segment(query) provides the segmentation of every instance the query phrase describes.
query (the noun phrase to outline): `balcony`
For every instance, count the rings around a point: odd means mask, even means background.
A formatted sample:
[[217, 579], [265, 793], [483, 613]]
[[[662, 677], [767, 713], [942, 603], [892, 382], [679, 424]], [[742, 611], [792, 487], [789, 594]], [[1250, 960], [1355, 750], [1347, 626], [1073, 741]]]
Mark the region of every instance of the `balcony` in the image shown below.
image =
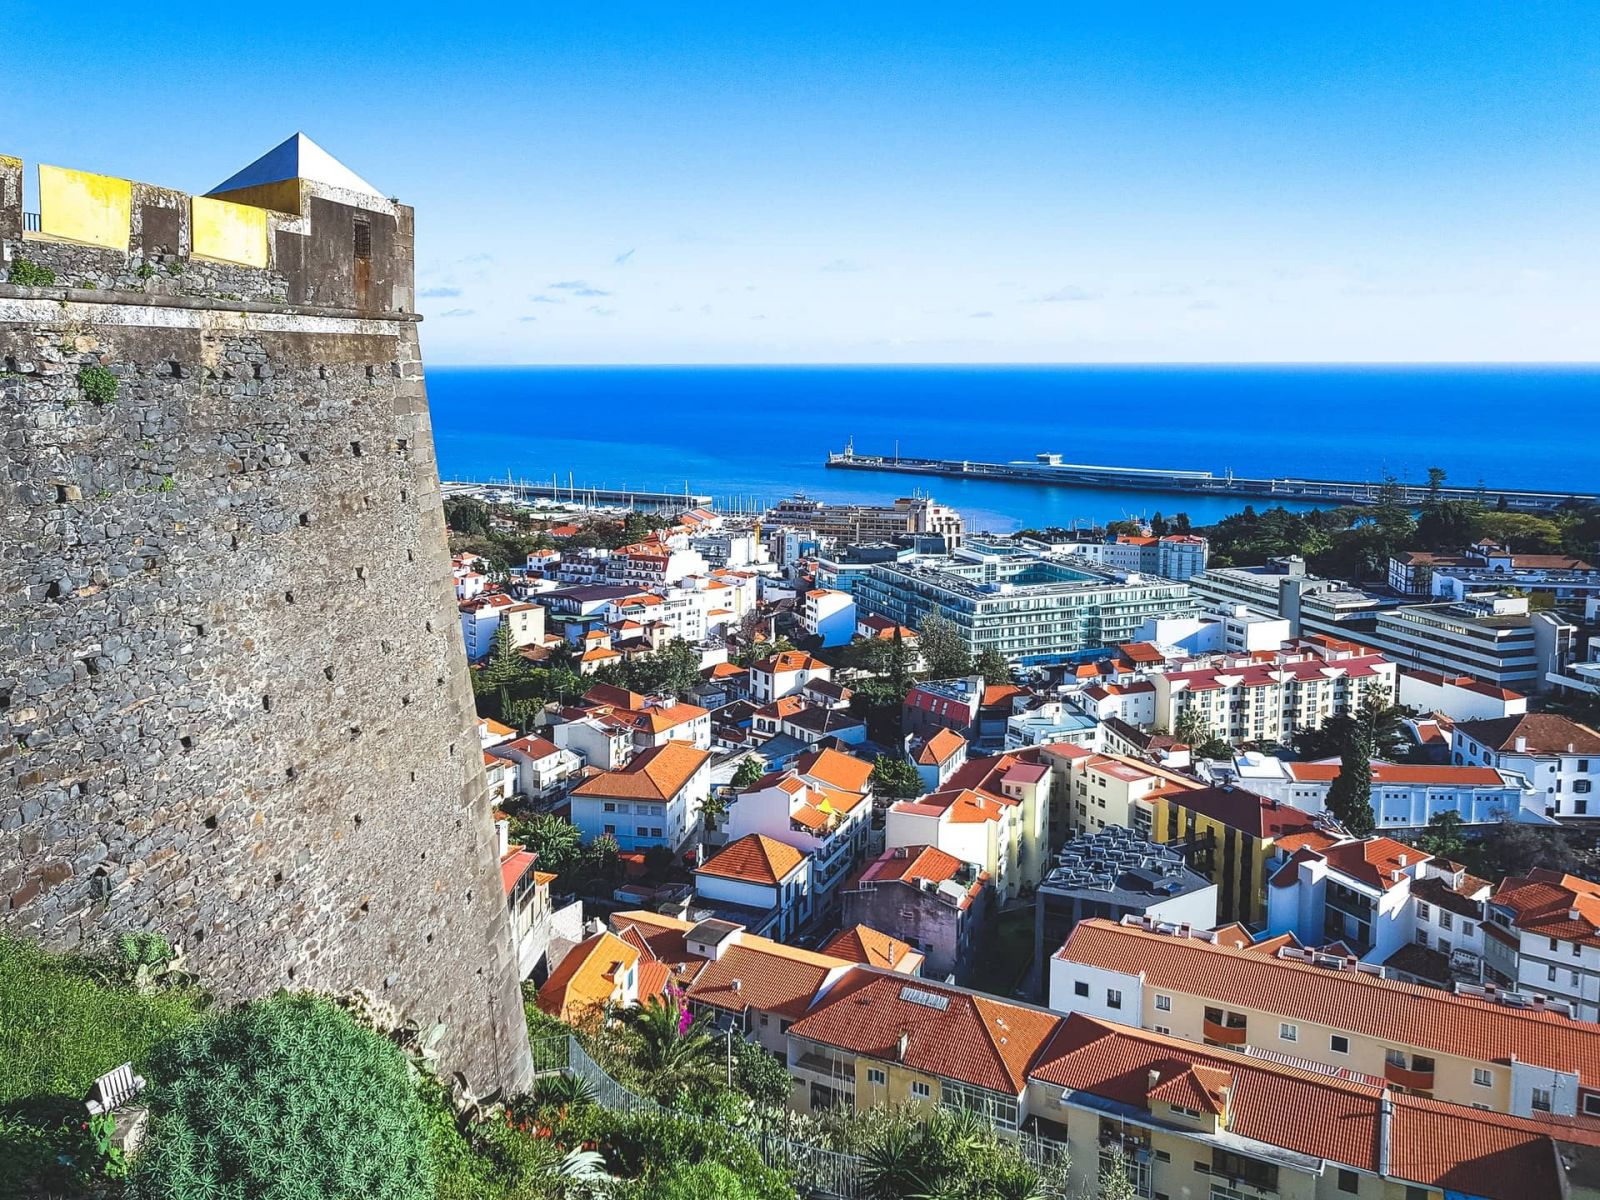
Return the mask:
[[1203, 1022], [1203, 1032], [1205, 1040], [1224, 1045], [1243, 1045], [1247, 1039], [1247, 1030], [1245, 1026], [1232, 1026], [1206, 1019]]
[[1434, 1086], [1435, 1070], [1416, 1070], [1386, 1062], [1384, 1070], [1384, 1078], [1391, 1083], [1411, 1091], [1431, 1092]]

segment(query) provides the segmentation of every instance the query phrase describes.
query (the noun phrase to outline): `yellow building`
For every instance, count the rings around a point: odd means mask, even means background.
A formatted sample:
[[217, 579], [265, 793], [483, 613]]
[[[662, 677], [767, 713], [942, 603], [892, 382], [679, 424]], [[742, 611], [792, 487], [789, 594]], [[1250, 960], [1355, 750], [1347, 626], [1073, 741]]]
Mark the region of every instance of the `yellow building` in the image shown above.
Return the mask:
[[1395, 1094], [1374, 1083], [1197, 1045], [1074, 1013], [1063, 1023], [1030, 1071], [1027, 1102], [1035, 1129], [1071, 1146], [1069, 1195], [1098, 1195], [1098, 1174], [1120, 1154], [1139, 1195], [1201, 1200], [1439, 1200], [1444, 1197], [1514, 1200], [1594, 1195], [1594, 1169], [1587, 1163], [1600, 1133], [1480, 1112]]
[[1205, 935], [1093, 919], [1079, 924], [1049, 964], [1050, 1007], [1123, 1021], [1189, 1041], [1288, 1056], [1390, 1089], [1464, 1106], [1527, 1117], [1600, 1115], [1600, 1027], [1559, 1015], [1473, 996], [1383, 978], [1372, 968], [1341, 958], [1304, 951], [1282, 938], [1251, 947], [1240, 930], [1227, 931], [1214, 943]]
[[[1314, 837], [1326, 844], [1334, 840], [1318, 833], [1312, 814], [1235, 786], [1183, 789], [1170, 787], [1157, 790], [1137, 802], [1143, 811], [1134, 821], [1134, 828], [1147, 828], [1150, 841], [1189, 846], [1188, 865], [1218, 885], [1218, 921], [1258, 924], [1265, 918], [1266, 864], [1285, 837]], [[1298, 840], [1291, 843], [1291, 850], [1302, 844]]]
[[841, 1105], [855, 1109], [916, 1103], [966, 1109], [984, 1116], [1002, 1131], [1015, 1132], [1023, 1121], [1027, 1071], [1061, 1020], [1055, 1013], [872, 968], [857, 968], [831, 988], [807, 1015], [788, 1029], [788, 1069], [794, 1081], [792, 1108], [806, 1113]]

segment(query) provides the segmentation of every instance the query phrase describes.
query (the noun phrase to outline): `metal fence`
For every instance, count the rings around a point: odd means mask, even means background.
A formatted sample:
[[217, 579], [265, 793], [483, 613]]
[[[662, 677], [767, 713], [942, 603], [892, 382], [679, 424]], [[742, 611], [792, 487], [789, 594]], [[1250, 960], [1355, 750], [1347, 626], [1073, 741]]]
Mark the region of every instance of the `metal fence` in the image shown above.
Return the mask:
[[37, 212], [25, 212], [23, 214], [25, 232], [41, 232], [41, 214]]
[[[808, 1195], [834, 1200], [865, 1200], [864, 1157], [778, 1134], [723, 1124], [729, 1134], [750, 1140], [767, 1166], [790, 1174]], [[536, 1075], [566, 1074], [584, 1080], [592, 1090], [595, 1102], [609, 1110], [629, 1112], [664, 1112], [662, 1105], [636, 1094], [612, 1077], [588, 1054], [574, 1035], [535, 1038], [530, 1042]], [[1069, 1161], [1067, 1143], [1024, 1130], [1019, 1133], [1016, 1145], [1024, 1158], [1042, 1170], [1064, 1169]]]

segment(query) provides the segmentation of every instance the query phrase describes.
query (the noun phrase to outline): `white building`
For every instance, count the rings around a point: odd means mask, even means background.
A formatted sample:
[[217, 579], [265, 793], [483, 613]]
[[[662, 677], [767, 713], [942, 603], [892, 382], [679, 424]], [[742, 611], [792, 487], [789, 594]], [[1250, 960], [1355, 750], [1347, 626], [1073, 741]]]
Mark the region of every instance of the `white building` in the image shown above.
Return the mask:
[[762, 659], [749, 667], [751, 699], [758, 704], [764, 704], [777, 699], [797, 694], [814, 679], [832, 680], [832, 667], [808, 653], [797, 651], [787, 651]]
[[821, 639], [823, 649], [848, 644], [853, 638], [856, 622], [856, 605], [849, 593], [832, 589], [819, 588], [810, 590], [805, 594], [800, 612], [802, 624], [808, 634]]
[[1527, 597], [1483, 595], [1461, 602], [1405, 606], [1378, 613], [1373, 630], [1364, 637], [1371, 645], [1405, 667], [1472, 677], [1498, 687], [1537, 692], [1548, 689], [1547, 674], [1559, 671], [1573, 656], [1577, 628], [1551, 612], [1530, 612]]
[[1298, 730], [1319, 728], [1331, 717], [1357, 710], [1368, 693], [1380, 689], [1391, 699], [1396, 695], [1398, 668], [1383, 656], [1352, 644], [1324, 638], [1303, 642], [1267, 661], [1258, 656], [1207, 659], [1151, 675], [1156, 689], [1154, 723], [1169, 730], [1177, 730], [1187, 712], [1199, 713], [1209, 734], [1230, 742], [1289, 743]]
[[631, 729], [586, 714], [550, 727], [552, 740], [559, 746], [578, 755], [584, 764], [600, 771], [614, 771], [625, 765], [633, 755], [634, 747]]
[[638, 754], [625, 766], [590, 778], [571, 791], [571, 819], [586, 843], [604, 834], [613, 836], [622, 850], [641, 850], [660, 845], [679, 853], [701, 836], [701, 812], [710, 790], [710, 752], [679, 741], [670, 741]]
[[502, 620], [507, 622], [513, 649], [543, 643], [545, 632], [545, 611], [541, 606], [519, 601], [502, 593], [484, 593], [458, 605], [464, 643], [469, 661], [476, 661], [486, 656], [493, 648], [496, 635]]
[[784, 942], [811, 923], [813, 912], [810, 857], [787, 844], [758, 834], [750, 834], [728, 844], [695, 870], [695, 887], [697, 899], [714, 903], [718, 911], [738, 920], [748, 931]]
[[1451, 756], [1454, 763], [1490, 766], [1522, 775], [1541, 796], [1547, 815], [1564, 818], [1581, 818], [1600, 815], [1592, 783], [1600, 773], [1600, 732], [1555, 714], [1527, 714], [1495, 720], [1457, 723], [1452, 731]]
[[1301, 843], [1269, 876], [1266, 890], [1268, 934], [1292, 933], [1304, 947], [1340, 943], [1361, 960], [1380, 964], [1414, 942], [1415, 915], [1412, 909], [1412, 887], [1428, 855], [1385, 836], [1340, 840], [1314, 835], [1290, 836], [1288, 844]]
[[1243, 604], [1225, 604], [1194, 616], [1159, 617], [1146, 620], [1135, 636], [1136, 641], [1147, 642], [1181, 651], [1189, 655], [1213, 653], [1248, 654], [1277, 651], [1292, 637], [1290, 623], [1286, 618], [1262, 615]]
[[1426, 713], [1438, 713], [1457, 721], [1489, 720], [1525, 714], [1528, 706], [1527, 697], [1517, 692], [1464, 675], [1450, 675], [1413, 668], [1401, 670], [1399, 681], [1398, 704]]
[[538, 799], [546, 798], [559, 791], [562, 785], [577, 774], [583, 765], [578, 755], [542, 737], [531, 735], [497, 745], [490, 749], [491, 754], [512, 764], [515, 771], [515, 791], [526, 797]]
[[968, 743], [959, 733], [950, 729], [939, 729], [914, 749], [912, 760], [922, 782], [925, 792], [936, 792], [966, 763], [968, 755]]
[[[738, 796], [728, 810], [726, 826], [730, 841], [755, 833], [782, 842], [810, 857], [814, 909], [819, 916], [830, 912], [838, 902], [839, 891], [846, 878], [864, 862], [868, 851], [871, 763], [833, 750], [810, 753], [785, 770], [771, 772]], [[832, 779], [857, 785], [852, 788], [837, 786]]]
[[1572, 1016], [1585, 1021], [1600, 1021], [1600, 884], [1540, 868], [1525, 877], [1506, 879], [1489, 899], [1485, 964], [1490, 981], [1528, 993], [1554, 997], [1568, 1005]]
[[1156, 710], [1157, 692], [1156, 685], [1148, 679], [1139, 679], [1127, 683], [1101, 682], [1092, 683], [1070, 694], [1072, 705], [1096, 721], [1103, 721], [1114, 718], [1142, 729], [1152, 728], [1158, 723]]
[[[1371, 802], [1378, 830], [1400, 831], [1425, 828], [1436, 814], [1455, 811], [1465, 824], [1493, 824], [1506, 819], [1545, 824], [1544, 798], [1521, 774], [1486, 766], [1430, 764], [1399, 764], [1373, 760]], [[1341, 768], [1338, 760], [1286, 763], [1272, 756], [1252, 751], [1236, 755], [1231, 762], [1202, 761], [1197, 768], [1199, 776], [1215, 786], [1236, 785], [1320, 817], [1326, 810], [1326, 797]]]

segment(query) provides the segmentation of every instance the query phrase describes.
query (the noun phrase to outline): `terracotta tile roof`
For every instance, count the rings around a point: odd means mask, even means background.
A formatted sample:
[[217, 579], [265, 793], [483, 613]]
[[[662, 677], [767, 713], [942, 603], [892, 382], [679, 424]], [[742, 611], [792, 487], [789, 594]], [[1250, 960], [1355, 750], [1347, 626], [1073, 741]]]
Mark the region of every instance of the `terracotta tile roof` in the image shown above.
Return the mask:
[[800, 651], [786, 651], [762, 659], [752, 664], [750, 670], [769, 674], [786, 673], [800, 671], [826, 671], [831, 670], [830, 666], [808, 653]]
[[762, 706], [756, 710], [756, 714], [768, 719], [781, 720], [789, 719], [797, 715], [808, 707], [808, 702], [799, 695], [784, 696]]
[[703, 677], [710, 679], [739, 678], [748, 676], [747, 670], [732, 663], [725, 662], [714, 664], [702, 672]]
[[743, 880], [774, 886], [785, 879], [803, 863], [804, 855], [792, 847], [760, 834], [749, 834], [729, 844], [698, 868], [696, 873]]
[[941, 819], [956, 823], [976, 823], [1002, 820], [1007, 806], [988, 796], [968, 788], [954, 788], [929, 794], [917, 801], [900, 801], [891, 807], [896, 810], [927, 815], [939, 815]]
[[1600, 1040], [1594, 1025], [1545, 1012], [1513, 1008], [1434, 988], [1378, 978], [1365, 972], [1339, 971], [1192, 938], [1158, 934], [1097, 918], [1079, 922], [1055, 957], [1130, 975], [1146, 974], [1146, 986], [1172, 990], [1330, 1026], [1386, 1042], [1494, 1062], [1522, 1061], [1579, 1071], [1586, 1087], [1600, 1087]]
[[[790, 1028], [791, 1035], [887, 1062], [900, 1062], [911, 1070], [1015, 1096], [1024, 1090], [1029, 1069], [1061, 1020], [1058, 1015], [920, 979], [858, 967], [832, 988], [816, 1008]], [[902, 1035], [906, 1040], [905, 1054], [898, 1053]]]
[[515, 751], [534, 759], [541, 759], [559, 753], [559, 749], [552, 741], [536, 735], [530, 735], [491, 748], [492, 752], [502, 753]]
[[710, 751], [700, 750], [682, 741], [670, 740], [661, 745], [645, 750], [620, 770], [604, 772], [586, 781], [572, 791], [574, 796], [638, 799], [667, 801], [679, 794], [711, 756]]
[[636, 728], [653, 733], [660, 733], [683, 725], [709, 715], [709, 710], [683, 701], [675, 701], [669, 704], [652, 703], [632, 714], [632, 723]]
[[[1416, 764], [1399, 764], [1374, 761], [1371, 765], [1373, 784], [1416, 784], [1444, 786], [1478, 786], [1503, 787], [1505, 782], [1497, 771], [1490, 767]], [[1340, 762], [1334, 761], [1284, 763], [1290, 775], [1298, 781], [1333, 781], [1340, 774]]]
[[795, 760], [794, 767], [803, 775], [843, 791], [862, 793], [868, 791], [873, 767], [871, 762], [835, 749], [830, 748], [806, 752]]
[[1315, 819], [1310, 813], [1239, 787], [1205, 787], [1200, 789], [1177, 791], [1168, 802], [1202, 814], [1231, 828], [1241, 831], [1258, 840], [1273, 839], [1282, 834], [1301, 833], [1315, 830]]
[[859, 924], [837, 931], [820, 949], [822, 953], [850, 961], [905, 973], [912, 973], [920, 966], [924, 956], [905, 942], [863, 924]]
[[949, 728], [941, 728], [926, 742], [916, 755], [916, 762], [923, 765], [941, 765], [966, 745], [966, 740], [959, 734]]
[[1511, 877], [1503, 880], [1491, 898], [1494, 904], [1511, 910], [1516, 928], [1539, 936], [1591, 946], [1600, 946], [1600, 885], [1574, 876], [1537, 868], [1524, 877]]
[[1195, 1063], [1157, 1081], [1156, 1086], [1148, 1090], [1147, 1099], [1219, 1115], [1225, 1113], [1228, 1107], [1227, 1094], [1233, 1079], [1231, 1071], [1222, 1068]]
[[584, 703], [590, 705], [609, 705], [617, 708], [628, 709], [642, 708], [646, 702], [646, 697], [625, 689], [606, 684], [594, 684], [583, 697]]
[[1280, 661], [1276, 652], [1264, 656], [1267, 661], [1255, 665], [1206, 667], [1164, 672], [1169, 683], [1185, 685], [1190, 691], [1205, 691], [1225, 688], [1278, 686], [1286, 678], [1303, 682], [1336, 677], [1360, 678], [1372, 676], [1381, 668], [1392, 665], [1383, 656], [1375, 654], [1352, 658], [1325, 660], [1317, 656], [1301, 661]]
[[[1418, 1097], [1396, 1094], [1391, 1122], [1389, 1170], [1393, 1177], [1458, 1194], [1505, 1200], [1559, 1196], [1567, 1193], [1548, 1124], [1498, 1114], [1492, 1115]], [[1592, 1146], [1592, 1136], [1578, 1135], [1581, 1140]], [[1571, 1131], [1562, 1129], [1560, 1137], [1574, 1136]]]
[[1600, 754], [1600, 733], [1590, 727], [1556, 714], [1528, 714], [1489, 720], [1456, 722], [1455, 728], [1474, 741], [1497, 751], [1515, 752], [1516, 738], [1526, 737], [1526, 753], [1553, 754], [1575, 753], [1582, 754]]
[[1341, 841], [1340, 837], [1318, 829], [1308, 829], [1284, 833], [1274, 839], [1274, 847], [1292, 854], [1302, 849], [1321, 851]]
[[611, 933], [603, 931], [583, 941], [569, 951], [538, 992], [538, 1005], [542, 1011], [570, 1023], [582, 1019], [587, 1013], [611, 999], [618, 985], [620, 974], [639, 961], [639, 950]]
[[1419, 863], [1432, 857], [1419, 850], [1383, 835], [1337, 843], [1319, 852], [1331, 868], [1368, 886], [1386, 890], [1398, 885], [1399, 875], [1408, 874]]
[[[946, 852], [930, 845], [887, 849], [863, 869], [852, 886], [858, 886], [863, 882], [877, 884], [903, 882], [917, 888], [924, 882], [936, 885], [953, 879], [969, 865]], [[987, 871], [978, 871], [960, 905], [964, 909], [988, 881]]]
[[986, 707], [994, 707], [1007, 702], [1014, 696], [1027, 693], [1028, 689], [1009, 684], [987, 685], [982, 693], [981, 706]]
[[499, 737], [510, 737], [515, 735], [515, 729], [492, 718], [480, 718], [480, 722], [486, 733]]
[[[1149, 1107], [1151, 1070], [1167, 1081], [1194, 1072], [1192, 1081], [1174, 1089], [1179, 1093], [1208, 1092], [1223, 1075], [1229, 1077], [1228, 1130], [1234, 1134], [1367, 1171], [1379, 1170], [1380, 1097], [1376, 1088], [1279, 1065], [1073, 1014], [1062, 1023], [1029, 1077], [1141, 1109]], [[1215, 1101], [1202, 1105], [1188, 1102], [1187, 1107], [1212, 1107]]]
[[1486, 897], [1492, 889], [1488, 881], [1469, 874], [1463, 874], [1461, 884], [1453, 886], [1448, 879], [1436, 876], [1414, 881], [1411, 887], [1411, 894], [1418, 899], [1466, 917], [1477, 919], [1481, 910], [1480, 900], [1473, 897]]

